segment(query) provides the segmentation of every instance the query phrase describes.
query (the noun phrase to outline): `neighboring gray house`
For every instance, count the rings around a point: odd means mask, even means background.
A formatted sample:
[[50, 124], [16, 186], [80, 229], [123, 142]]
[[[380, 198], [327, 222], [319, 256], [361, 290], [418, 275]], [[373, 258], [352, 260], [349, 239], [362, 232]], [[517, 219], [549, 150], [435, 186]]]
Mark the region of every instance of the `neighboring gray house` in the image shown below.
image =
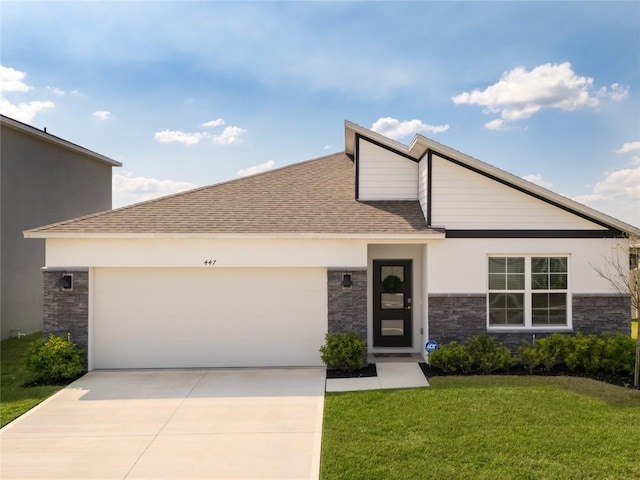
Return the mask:
[[0, 119], [0, 155], [1, 255], [0, 321], [2, 338], [41, 330], [43, 297], [41, 268], [45, 259], [45, 241], [24, 239], [23, 230], [37, 226], [112, 208], [112, 167], [122, 165], [118, 162], [18, 121], [2, 115]]

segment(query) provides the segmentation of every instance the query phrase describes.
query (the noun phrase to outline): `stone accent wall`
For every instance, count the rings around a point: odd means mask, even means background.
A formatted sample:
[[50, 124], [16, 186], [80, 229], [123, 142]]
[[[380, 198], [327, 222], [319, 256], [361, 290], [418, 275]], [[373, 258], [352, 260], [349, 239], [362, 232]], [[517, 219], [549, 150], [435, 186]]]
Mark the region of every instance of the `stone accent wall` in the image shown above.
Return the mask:
[[[441, 344], [455, 341], [466, 344], [470, 337], [486, 332], [486, 295], [451, 295], [430, 295], [428, 307], [429, 315], [429, 339], [434, 340]], [[630, 298], [620, 295], [610, 295], [596, 294], [594, 295], [573, 295], [572, 304], [573, 330], [564, 333], [570, 334], [580, 332], [584, 334], [630, 333]], [[526, 330], [522, 332], [491, 332], [490, 335], [498, 341], [511, 348], [516, 348], [524, 339], [531, 342], [536, 338], [548, 337], [552, 332]]]
[[[352, 269], [347, 268], [343, 269], [327, 269], [328, 303], [328, 333], [358, 333], [363, 341], [367, 342], [367, 272], [363, 269]], [[344, 273], [351, 274], [353, 285], [349, 290], [341, 286]]]
[[486, 331], [486, 296], [475, 294], [447, 294], [443, 295], [429, 295], [428, 302], [429, 330], [429, 340], [434, 340], [440, 344], [456, 341], [460, 343], [466, 343], [469, 338]]
[[88, 347], [88, 315], [89, 275], [87, 269], [80, 269], [72, 270], [68, 269], [65, 273], [73, 275], [73, 289], [68, 291], [55, 286], [63, 272], [59, 270], [43, 270], [44, 282], [43, 329], [43, 336], [48, 337], [51, 333], [61, 336], [70, 335], [70, 340], [85, 351], [85, 367]]
[[629, 333], [631, 329], [631, 310], [630, 297], [617, 294], [608, 295], [598, 294], [573, 295], [572, 307], [573, 311], [573, 327], [575, 332], [581, 332], [586, 335], [591, 334], [616, 333], [620, 332], [625, 333]]

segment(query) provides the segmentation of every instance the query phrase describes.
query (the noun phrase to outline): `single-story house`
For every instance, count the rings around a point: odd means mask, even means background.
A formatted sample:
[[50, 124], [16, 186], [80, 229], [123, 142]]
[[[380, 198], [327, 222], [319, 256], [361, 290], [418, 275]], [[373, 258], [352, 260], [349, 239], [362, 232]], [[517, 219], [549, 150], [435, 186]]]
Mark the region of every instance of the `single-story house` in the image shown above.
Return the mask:
[[319, 349], [327, 332], [357, 332], [367, 341], [369, 353], [424, 353], [426, 341], [449, 342], [488, 332], [507, 345], [555, 332], [630, 332], [630, 300], [597, 275], [591, 265], [614, 252], [626, 259], [623, 234], [640, 230], [418, 134], [409, 146], [345, 121], [345, 151], [251, 176], [26, 231], [27, 238], [46, 238], [46, 265], [44, 269], [45, 332], [67, 334], [87, 350], [89, 369], [178, 367], [321, 366]]

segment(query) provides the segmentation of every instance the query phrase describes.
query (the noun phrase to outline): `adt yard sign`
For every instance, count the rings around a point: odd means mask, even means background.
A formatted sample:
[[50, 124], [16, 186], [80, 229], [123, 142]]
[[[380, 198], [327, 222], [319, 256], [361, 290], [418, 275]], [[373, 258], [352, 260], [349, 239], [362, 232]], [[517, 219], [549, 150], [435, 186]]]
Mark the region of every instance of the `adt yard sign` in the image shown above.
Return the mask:
[[425, 344], [425, 349], [427, 353], [431, 353], [436, 350], [438, 349], [438, 345], [436, 341], [430, 340]]

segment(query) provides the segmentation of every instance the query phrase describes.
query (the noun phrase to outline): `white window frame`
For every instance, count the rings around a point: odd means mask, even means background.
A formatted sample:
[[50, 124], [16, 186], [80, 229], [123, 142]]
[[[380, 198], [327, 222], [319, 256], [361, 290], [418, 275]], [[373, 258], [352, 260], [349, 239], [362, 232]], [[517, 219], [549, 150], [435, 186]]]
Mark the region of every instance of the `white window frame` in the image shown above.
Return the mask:
[[[529, 331], [538, 332], [542, 331], [547, 332], [562, 332], [573, 331], [572, 320], [572, 292], [571, 255], [564, 253], [560, 254], [554, 253], [518, 254], [503, 254], [493, 253], [487, 255], [485, 263], [485, 271], [484, 276], [486, 284], [486, 326], [488, 332], [518, 332]], [[494, 293], [499, 291], [489, 289], [489, 258], [524, 258], [525, 268], [524, 313], [524, 325], [491, 325], [489, 311], [489, 294]], [[535, 257], [562, 257], [567, 259], [567, 286], [566, 290], [536, 290], [532, 289], [532, 258]], [[533, 325], [532, 320], [532, 293], [547, 293], [566, 293], [566, 325]], [[523, 290], [504, 290], [504, 292], [514, 291], [521, 292]]]

